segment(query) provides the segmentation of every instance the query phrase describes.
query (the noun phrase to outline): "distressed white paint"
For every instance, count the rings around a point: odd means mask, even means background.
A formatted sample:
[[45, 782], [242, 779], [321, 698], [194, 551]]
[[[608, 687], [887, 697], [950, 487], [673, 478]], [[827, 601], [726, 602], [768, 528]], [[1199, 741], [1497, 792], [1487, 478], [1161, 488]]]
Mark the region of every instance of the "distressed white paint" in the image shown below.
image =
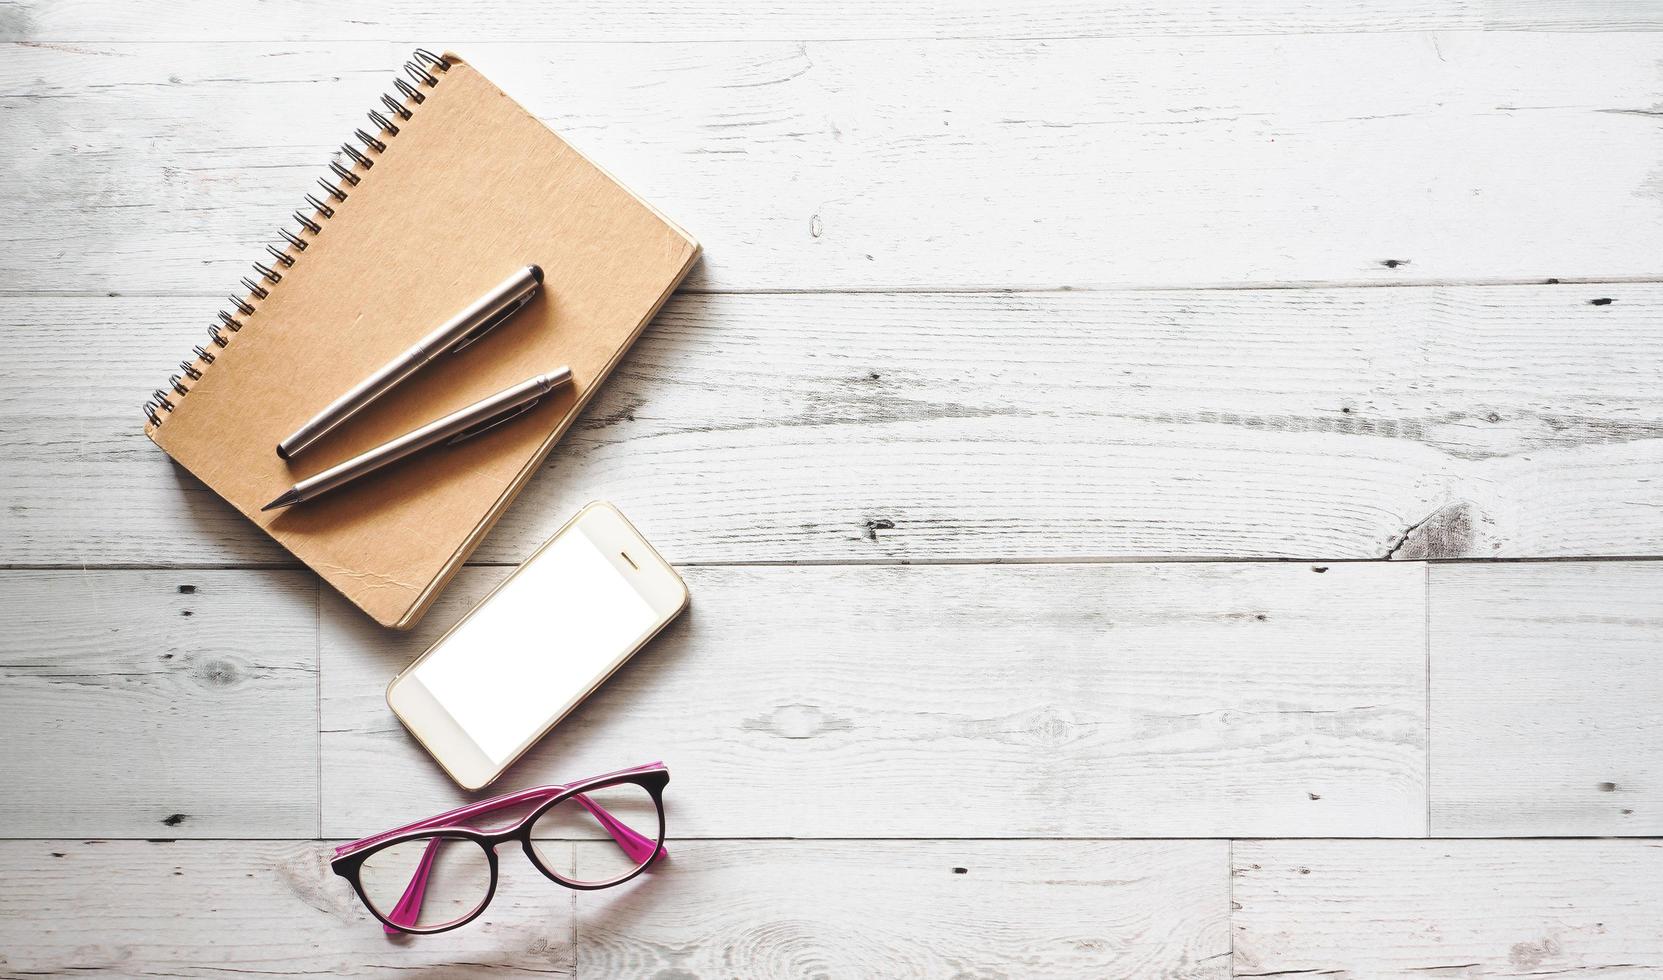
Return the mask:
[[194, 41], [205, 23], [213, 23], [216, 40], [279, 41], [381, 40], [392, 37], [451, 43], [513, 39], [525, 41], [684, 41], [990, 38], [1066, 38], [1103, 35], [1290, 34], [1333, 32], [1505, 29], [1570, 30], [1654, 30], [1663, 25], [1656, 8], [1645, 0], [1420, 0], [1394, 4], [1383, 0], [1250, 0], [1224, 5], [1202, 0], [1123, 0], [1086, 4], [1064, 0], [964, 0], [846, 1], [835, 4], [796, 4], [765, 0], [723, 3], [573, 2], [551, 5], [524, 0], [434, 0], [415, 6], [372, 0], [353, 5], [350, 19], [322, 0], [304, 0], [281, 4], [171, 0], [142, 6], [21, 0], [0, 9], [0, 41], [55, 42]]
[[[673, 833], [702, 837], [1035, 837], [1404, 836], [1424, 833], [1424, 575], [1419, 565], [1179, 564], [687, 569], [692, 609], [502, 779], [503, 789], [572, 779], [661, 758], [672, 768]], [[356, 837], [463, 797], [386, 709], [384, 684], [504, 574], [503, 569], [467, 570], [414, 635], [378, 629], [333, 596], [322, 613], [324, 834]], [[545, 636], [526, 638], [560, 656], [558, 623]]]
[[[261, 837], [311, 836], [318, 831], [318, 766], [315, 579], [308, 573], [289, 571], [102, 571], [0, 571], [0, 836]], [[6, 946], [0, 942], [0, 973]]]
[[[683, 295], [672, 302], [474, 558], [515, 564], [588, 499], [616, 499], [673, 561], [997, 560], [1161, 556], [1337, 558], [1635, 555], [1663, 553], [1663, 517], [1649, 488], [1663, 464], [1655, 384], [1663, 374], [1663, 289], [1653, 285], [1389, 289], [1135, 291], [1044, 295]], [[0, 297], [0, 329], [17, 340], [0, 367], [0, 413], [12, 434], [1, 470], [0, 553], [11, 563], [283, 563], [287, 557], [142, 437], [138, 403], [200, 335], [188, 322], [211, 308], [202, 299], [97, 299]]]
[[1663, 661], [1663, 563], [1551, 563], [1495, 566], [1432, 566], [1431, 579], [1433, 832], [1445, 836], [1659, 835], [1663, 830]]
[[92, 842], [47, 840], [0, 842], [0, 970], [9, 975], [212, 975], [384, 975], [401, 970], [446, 977], [552, 975], [604, 978], [658, 974], [760, 977], [1009, 975], [1069, 977], [1095, 975], [1221, 978], [1228, 975], [1226, 843], [1222, 842], [943, 842], [887, 841], [672, 842], [672, 857], [659, 871], [610, 891], [572, 892], [540, 877], [516, 849], [503, 848], [500, 890], [480, 921], [450, 933], [404, 941], [388, 940], [341, 879], [328, 872], [326, 843], [212, 842]]
[[960, 976], [1225, 978], [1229, 972], [1227, 842], [1219, 842], [922, 841], [692, 842], [677, 844], [664, 878], [637, 890], [580, 897], [577, 903], [577, 972], [580, 977], [675, 975], [779, 977], [953, 977]]
[[504, 849], [503, 883], [490, 908], [490, 921], [434, 937], [390, 939], [341, 878], [329, 870], [330, 843], [318, 841], [92, 841], [50, 839], [0, 842], [0, 972], [8, 976], [213, 976], [382, 976], [402, 972], [431, 977], [573, 975], [572, 893], [535, 874], [522, 856]]
[[[196, 0], [167, 0], [140, 11], [119, 5], [25, 1], [0, 9], [0, 41], [184, 41], [197, 39], [204, 21], [215, 24], [215, 39], [253, 42], [414, 39], [430, 44], [511, 39], [545, 42], [597, 41], [622, 42], [1017, 37], [1033, 38], [1114, 35], [1297, 33], [1336, 31], [1458, 29], [1483, 26], [1478, 10], [1460, 0], [1425, 0], [1396, 4], [1381, 0], [1349, 0], [1316, 4], [1303, 0], [1253, 0], [1225, 7], [1203, 0], [1125, 0], [1088, 4], [1062, 0], [1022, 3], [1017, 0], [904, 0], [854, 0], [828, 5], [759, 0], [729, 3], [574, 2], [550, 5], [522, 0], [433, 0], [416, 7], [377, 0], [355, 5], [349, 18], [323, 0], [308, 0], [276, 6], [249, 2], [218, 4]], [[1582, 20], [1596, 24], [1622, 14], [1583, 11]]]
[[[0, 63], [0, 563], [73, 569], [0, 572], [0, 810], [5, 836], [84, 838], [0, 841], [0, 974], [639, 975], [1226, 976], [1271, 973], [1464, 976], [1653, 975], [1663, 969], [1656, 841], [1082, 841], [1084, 836], [1377, 835], [1658, 834], [1656, 569], [1640, 563], [1347, 566], [1337, 559], [1659, 555], [1659, 287], [1647, 284], [1477, 287], [1460, 283], [1659, 277], [1660, 36], [1479, 34], [1479, 28], [1655, 29], [1657, 9], [1631, 0], [1248, 2], [701, 3], [364, 5], [22, 2], [1, 5]], [[831, 562], [837, 566], [688, 568], [695, 609], [504, 781], [568, 777], [660, 755], [672, 764], [671, 833], [675, 856], [665, 871], [624, 891], [576, 896], [539, 881], [505, 851], [505, 886], [485, 922], [438, 939], [389, 943], [326, 870], [322, 841], [141, 840], [358, 834], [433, 811], [455, 795], [380, 703], [384, 681], [506, 569], [469, 569], [418, 634], [381, 634], [296, 570], [158, 570], [154, 567], [287, 561], [138, 434], [136, 404], [199, 339], [214, 309], [416, 44], [453, 46], [704, 241], [708, 259], [477, 557], [514, 563], [586, 499], [612, 497], [678, 562]], [[847, 563], [1293, 556], [1300, 564], [863, 567]], [[1327, 283], [1430, 289], [1171, 289]]]
[[[1426, 281], [1657, 276], [1663, 268], [1663, 202], [1656, 175], [1663, 134], [1650, 110], [1663, 96], [1663, 38], [1653, 34], [1392, 33], [1029, 40], [456, 45], [492, 79], [701, 239], [707, 254], [689, 283], [700, 289], [931, 289]], [[0, 102], [12, 141], [0, 180], [0, 281], [8, 291], [225, 294], [322, 174], [330, 152], [375, 106], [410, 47], [407, 43], [221, 44], [156, 44], [9, 46], [0, 59]]]
[[1561, 976], [1654, 977], [1663, 971], [1663, 932], [1656, 910], [1663, 869], [1663, 847], [1656, 841], [1459, 840], [1455, 841], [1237, 841], [1233, 847], [1232, 920], [1235, 976], [1440, 977], [1452, 978]]

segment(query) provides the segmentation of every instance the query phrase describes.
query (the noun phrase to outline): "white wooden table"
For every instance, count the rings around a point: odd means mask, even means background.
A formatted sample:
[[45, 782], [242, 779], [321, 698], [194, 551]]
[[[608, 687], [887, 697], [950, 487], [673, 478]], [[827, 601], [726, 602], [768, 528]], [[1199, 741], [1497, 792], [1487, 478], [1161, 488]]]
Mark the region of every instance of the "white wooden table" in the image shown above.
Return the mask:
[[[0, 975], [825, 976], [1636, 976], [1663, 970], [1663, 296], [1663, 10], [1625, 0], [1203, 0], [494, 3], [0, 0], [0, 746]], [[416, 44], [455, 49], [702, 240], [707, 258], [418, 631], [390, 634], [349, 608], [142, 438], [139, 409]], [[571, 894], [514, 865], [482, 921], [439, 938], [390, 943], [326, 866], [329, 845], [437, 811], [460, 798], [385, 710], [384, 682], [583, 501], [614, 499], [686, 574], [694, 610], [503, 781], [508, 788], [667, 759], [673, 860], [663, 872], [608, 893]]]

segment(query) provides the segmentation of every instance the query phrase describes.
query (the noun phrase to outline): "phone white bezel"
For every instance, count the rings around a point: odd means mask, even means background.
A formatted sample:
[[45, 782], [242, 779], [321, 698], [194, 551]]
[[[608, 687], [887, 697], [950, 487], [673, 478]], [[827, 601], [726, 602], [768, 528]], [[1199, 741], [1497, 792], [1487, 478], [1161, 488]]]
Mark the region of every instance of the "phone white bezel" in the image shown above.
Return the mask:
[[[387, 685], [386, 700], [393, 713], [456, 783], [466, 790], [479, 790], [494, 781], [685, 609], [690, 598], [684, 582], [613, 504], [598, 500], [586, 505], [506, 578]], [[413, 674], [417, 667], [442, 647], [450, 636], [555, 542], [571, 532], [585, 534], [654, 611], [654, 623], [633, 646], [621, 652], [589, 684], [516, 748], [501, 765], [494, 763]]]

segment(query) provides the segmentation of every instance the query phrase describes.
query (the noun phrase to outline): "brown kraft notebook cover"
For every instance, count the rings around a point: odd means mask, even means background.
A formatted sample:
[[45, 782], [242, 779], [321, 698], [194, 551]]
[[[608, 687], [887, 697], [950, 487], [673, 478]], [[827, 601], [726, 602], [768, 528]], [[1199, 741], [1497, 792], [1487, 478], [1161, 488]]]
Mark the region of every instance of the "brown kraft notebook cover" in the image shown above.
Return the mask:
[[[697, 243], [568, 145], [459, 57], [417, 59], [380, 113], [394, 126], [351, 146], [341, 169], [327, 175], [340, 194], [313, 193], [332, 214], [306, 206], [297, 239], [263, 264], [251, 277], [256, 287], [203, 349], [208, 353], [148, 403], [146, 433], [164, 450], [383, 626], [411, 627], [497, 519], [698, 257]], [[438, 359], [291, 462], [278, 458], [274, 446], [326, 405], [520, 267], [541, 265], [546, 284], [531, 305], [467, 349]], [[306, 504], [264, 514], [259, 509], [297, 481], [414, 428], [561, 364], [570, 366], [575, 382], [541, 402], [530, 415], [453, 446], [436, 447]]]

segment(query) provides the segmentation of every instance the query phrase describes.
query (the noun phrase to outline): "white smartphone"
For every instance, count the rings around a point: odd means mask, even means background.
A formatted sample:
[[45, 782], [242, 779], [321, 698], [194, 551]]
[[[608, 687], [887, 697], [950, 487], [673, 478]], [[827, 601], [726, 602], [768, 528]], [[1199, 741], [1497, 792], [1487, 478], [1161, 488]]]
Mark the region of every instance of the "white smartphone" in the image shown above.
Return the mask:
[[589, 504], [389, 684], [386, 700], [397, 717], [460, 786], [473, 791], [491, 783], [686, 607], [689, 593], [678, 575], [611, 503]]

